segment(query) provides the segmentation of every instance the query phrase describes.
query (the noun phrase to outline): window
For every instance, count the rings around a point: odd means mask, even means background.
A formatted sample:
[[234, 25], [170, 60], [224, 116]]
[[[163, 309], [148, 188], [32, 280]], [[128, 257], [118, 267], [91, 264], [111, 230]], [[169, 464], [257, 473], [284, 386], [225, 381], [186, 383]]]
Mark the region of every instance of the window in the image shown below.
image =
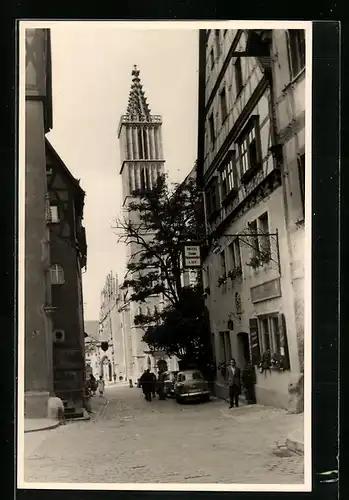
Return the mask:
[[50, 205], [50, 222], [54, 223], [58, 223], [59, 221], [59, 215], [58, 206], [52, 205]]
[[211, 69], [211, 71], [214, 67], [215, 63], [214, 52], [213, 47], [210, 52]]
[[239, 94], [243, 87], [242, 67], [241, 62], [241, 57], [237, 58], [234, 64], [235, 83], [236, 87], [236, 93]]
[[259, 248], [261, 252], [266, 253], [270, 253], [270, 246], [269, 225], [268, 214], [266, 211], [265, 213], [261, 215], [258, 219], [258, 228], [260, 233], [259, 244]]
[[210, 217], [216, 215], [219, 210], [219, 204], [218, 187], [217, 180], [218, 179], [214, 178], [209, 186], [207, 190], [206, 198], [207, 202], [207, 208], [208, 216]]
[[305, 30], [288, 30], [289, 46], [289, 51], [291, 71], [292, 78], [296, 77], [301, 71], [305, 66]]
[[260, 140], [258, 123], [257, 118], [253, 118], [247, 128], [239, 142], [240, 168], [242, 181], [251, 179], [247, 173], [253, 171], [253, 168], [259, 165], [261, 161]]
[[50, 267], [50, 280], [52, 285], [60, 285], [65, 283], [63, 266], [59, 264], [52, 264]]
[[303, 210], [303, 215], [305, 215], [305, 154], [299, 156], [298, 161], [298, 169], [299, 177], [300, 191]]
[[215, 30], [215, 40], [217, 53], [217, 57], [219, 57], [221, 53], [220, 40], [220, 30]]
[[214, 118], [212, 113], [209, 118], [209, 128], [210, 138], [212, 145], [213, 146], [215, 142], [215, 131]]
[[226, 92], [225, 88], [223, 88], [220, 94], [220, 99], [221, 115], [222, 123], [224, 122], [227, 117], [227, 105]]
[[239, 239], [237, 238], [230, 244], [229, 248], [230, 256], [230, 268], [233, 272], [234, 271], [238, 269], [241, 269], [242, 266], [241, 261], [241, 255]]
[[144, 158], [143, 148], [142, 135], [142, 130], [140, 129], [137, 130], [138, 138], [138, 150], [139, 158], [142, 159]]
[[253, 257], [257, 257], [259, 253], [259, 243], [257, 233], [257, 219], [249, 223], [249, 228], [251, 236], [250, 240], [250, 244], [252, 248]]
[[192, 375], [192, 379], [195, 380], [203, 380], [202, 374], [200, 372], [196, 371], [197, 372], [193, 372]]
[[269, 350], [271, 354], [279, 354], [284, 355], [284, 349], [282, 348], [280, 327], [278, 314], [274, 313], [269, 315], [259, 317], [260, 340], [260, 344], [261, 354]]
[[143, 137], [144, 151], [144, 159], [149, 159], [148, 147], [147, 138], [147, 134], [146, 130], [143, 129], [142, 133]]
[[235, 165], [235, 155], [232, 150], [228, 159], [221, 170], [221, 175], [222, 197], [223, 199], [227, 197], [233, 190], [233, 189], [237, 188], [236, 176]]
[[220, 332], [220, 334], [221, 350], [223, 359], [221, 360], [227, 364], [230, 360], [232, 356], [231, 351], [231, 346], [230, 333], [231, 332], [228, 331], [224, 332]]

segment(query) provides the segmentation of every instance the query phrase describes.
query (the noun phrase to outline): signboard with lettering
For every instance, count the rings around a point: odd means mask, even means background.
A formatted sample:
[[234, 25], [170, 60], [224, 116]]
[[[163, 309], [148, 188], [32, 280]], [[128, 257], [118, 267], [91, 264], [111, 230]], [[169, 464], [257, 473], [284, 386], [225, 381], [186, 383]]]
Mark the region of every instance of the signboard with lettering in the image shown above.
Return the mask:
[[274, 298], [281, 296], [280, 278], [279, 278], [263, 283], [250, 289], [252, 303], [255, 303]]
[[184, 267], [187, 268], [196, 268], [201, 267], [201, 256], [200, 245], [189, 245], [189, 244], [184, 246], [184, 252], [183, 259]]
[[259, 339], [258, 320], [255, 318], [249, 320], [249, 325], [250, 333], [249, 331], [250, 338], [251, 360], [253, 365], [258, 365], [258, 364], [260, 360], [260, 348]]

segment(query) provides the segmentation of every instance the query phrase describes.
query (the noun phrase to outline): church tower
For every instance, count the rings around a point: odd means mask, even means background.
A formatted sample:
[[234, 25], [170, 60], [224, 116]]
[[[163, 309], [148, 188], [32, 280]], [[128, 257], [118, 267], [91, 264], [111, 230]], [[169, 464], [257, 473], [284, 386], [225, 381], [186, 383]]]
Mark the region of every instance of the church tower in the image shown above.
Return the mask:
[[[162, 116], [151, 114], [139, 75], [139, 71], [135, 65], [132, 72], [132, 81], [126, 114], [121, 116], [118, 132], [120, 147], [121, 167], [120, 174], [122, 178], [123, 194], [123, 205], [125, 209], [137, 197], [137, 193], [149, 189], [156, 185], [157, 177], [163, 174], [165, 161], [163, 156], [162, 133]], [[127, 306], [128, 316], [124, 323], [129, 331], [124, 333], [128, 341], [129, 359], [132, 359], [132, 366], [129, 366], [128, 375], [134, 382], [142, 374], [144, 369], [149, 368], [156, 369], [155, 365], [156, 361], [150, 355], [148, 346], [142, 342], [143, 330], [134, 326], [134, 317], [138, 314], [154, 313], [154, 308], [161, 309], [161, 301], [159, 296], [148, 297], [146, 304], [139, 304], [132, 302]], [[127, 248], [128, 253], [127, 257], [128, 261], [135, 260], [139, 246], [131, 243]], [[137, 212], [126, 212], [129, 222], [137, 223], [138, 216]]]
[[124, 205], [129, 202], [129, 197], [133, 197], [133, 192], [137, 190], [151, 189], [156, 182], [157, 176], [164, 174], [164, 164], [162, 138], [162, 116], [151, 114], [139, 76], [139, 71], [135, 65], [132, 74], [132, 81], [126, 114], [121, 117], [118, 133], [120, 143], [121, 159], [121, 173], [123, 185]]

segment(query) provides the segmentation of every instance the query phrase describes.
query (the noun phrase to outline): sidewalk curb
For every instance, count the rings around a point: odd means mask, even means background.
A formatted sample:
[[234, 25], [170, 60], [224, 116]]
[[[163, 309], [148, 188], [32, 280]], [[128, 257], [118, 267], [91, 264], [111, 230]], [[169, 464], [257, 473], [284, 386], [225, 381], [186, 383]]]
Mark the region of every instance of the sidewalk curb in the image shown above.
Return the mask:
[[24, 429], [24, 433], [29, 433], [42, 431], [47, 430], [51, 430], [56, 428], [60, 426], [60, 422], [58, 420], [57, 422], [45, 425], [44, 426], [31, 429]]
[[289, 436], [286, 440], [286, 445], [289, 450], [295, 453], [302, 455], [304, 455], [304, 442], [301, 441], [297, 436], [298, 432], [295, 432]]

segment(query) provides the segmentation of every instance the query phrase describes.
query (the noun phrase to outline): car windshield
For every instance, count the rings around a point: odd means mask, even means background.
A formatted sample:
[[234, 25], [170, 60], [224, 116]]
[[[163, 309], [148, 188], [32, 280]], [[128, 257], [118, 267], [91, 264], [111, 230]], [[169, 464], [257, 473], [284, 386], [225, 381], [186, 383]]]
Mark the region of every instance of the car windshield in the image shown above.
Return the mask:
[[203, 378], [201, 373], [199, 372], [193, 372], [192, 375], [192, 379], [195, 380], [202, 380]]

